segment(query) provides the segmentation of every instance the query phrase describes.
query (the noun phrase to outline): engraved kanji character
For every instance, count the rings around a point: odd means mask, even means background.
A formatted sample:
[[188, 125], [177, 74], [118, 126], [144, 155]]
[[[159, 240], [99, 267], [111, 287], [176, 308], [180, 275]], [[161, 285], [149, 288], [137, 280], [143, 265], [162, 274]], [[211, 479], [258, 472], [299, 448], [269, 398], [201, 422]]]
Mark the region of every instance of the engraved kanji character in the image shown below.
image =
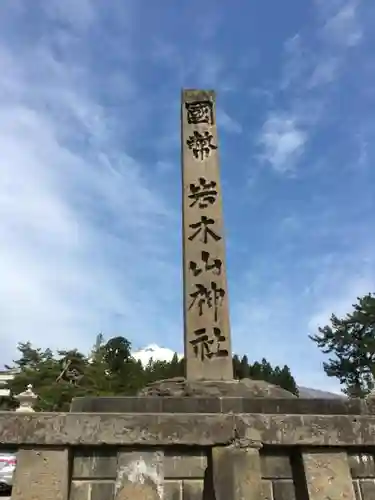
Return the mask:
[[208, 241], [208, 236], [212, 237], [216, 242], [221, 240], [221, 236], [215, 233], [209, 226], [215, 223], [214, 219], [209, 218], [205, 216], [201, 216], [201, 220], [198, 222], [190, 224], [189, 227], [195, 230], [188, 238], [192, 242], [201, 232], [202, 234], [201, 241], [206, 245]]
[[195, 102], [189, 102], [185, 104], [187, 112], [187, 120], [189, 124], [193, 124], [206, 123], [213, 126], [213, 106], [211, 101], [197, 101]]
[[213, 204], [216, 200], [217, 194], [218, 194], [216, 188], [217, 183], [214, 181], [208, 181], [204, 178], [200, 176], [198, 185], [191, 183], [190, 186], [190, 193], [189, 198], [193, 200], [189, 207], [195, 206], [197, 202], [200, 209], [207, 208], [209, 204]]
[[212, 143], [213, 135], [206, 131], [202, 134], [197, 131], [194, 131], [192, 136], [189, 137], [186, 142], [187, 146], [191, 149], [195, 158], [202, 161], [206, 158], [208, 158], [212, 150], [216, 150], [217, 146]]
[[201, 328], [194, 331], [194, 335], [197, 337], [190, 341], [190, 343], [193, 347], [196, 357], [200, 357], [201, 361], [205, 361], [205, 358], [210, 359], [213, 357], [226, 357], [230, 354], [227, 349], [221, 349], [221, 342], [225, 342], [226, 338], [221, 332], [220, 328], [216, 327], [213, 327], [213, 334], [210, 338], [207, 333], [206, 328]]
[[212, 271], [214, 275], [215, 274], [220, 275], [222, 267], [222, 261], [217, 258], [210, 258], [210, 253], [206, 251], [201, 251], [201, 258], [204, 264], [203, 269], [194, 261], [190, 261], [189, 267], [195, 277], [201, 274], [203, 270], [208, 271]]
[[217, 283], [211, 281], [211, 288], [208, 288], [202, 284], [195, 284], [196, 291], [190, 294], [192, 300], [189, 307], [189, 310], [193, 308], [195, 304], [199, 312], [199, 316], [203, 315], [205, 306], [209, 309], [214, 309], [214, 320], [217, 321], [218, 319], [218, 309], [222, 302], [225, 295], [225, 290], [218, 287]]

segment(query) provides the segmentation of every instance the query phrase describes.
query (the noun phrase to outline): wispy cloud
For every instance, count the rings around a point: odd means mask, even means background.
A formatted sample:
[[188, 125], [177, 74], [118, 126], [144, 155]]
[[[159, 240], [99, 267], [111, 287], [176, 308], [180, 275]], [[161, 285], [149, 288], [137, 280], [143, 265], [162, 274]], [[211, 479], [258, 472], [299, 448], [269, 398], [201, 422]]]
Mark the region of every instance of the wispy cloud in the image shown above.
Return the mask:
[[272, 167], [275, 171], [282, 172], [292, 171], [298, 159], [303, 153], [305, 144], [307, 139], [307, 134], [297, 126], [296, 121], [292, 116], [279, 116], [275, 114], [269, 117], [264, 123], [259, 140], [260, 145], [263, 147], [263, 157]]
[[[89, 67], [77, 55], [73, 63], [62, 46], [55, 50], [56, 39], [50, 40], [47, 23], [46, 31], [37, 43], [14, 50], [3, 41], [0, 51], [0, 89], [1, 101], [0, 118], [1, 176], [0, 193], [0, 270], [2, 277], [0, 287], [3, 357], [14, 351], [15, 342], [29, 339], [41, 345], [48, 343], [53, 347], [73, 346], [85, 348], [98, 331], [110, 325], [136, 340], [138, 334], [156, 336], [163, 330], [168, 335], [170, 319], [146, 317], [141, 311], [157, 309], [150, 292], [163, 274], [163, 286], [171, 288], [178, 278], [178, 267], [168, 263], [170, 234], [174, 237], [176, 221], [171, 207], [162, 197], [156, 186], [151, 184], [143, 167], [123, 145], [119, 145], [114, 128], [117, 117], [109, 113], [107, 108], [94, 99]], [[72, 23], [74, 30], [85, 30], [95, 19], [96, 15], [90, 2], [77, 3], [56, 3], [48, 3], [46, 15]], [[131, 143], [138, 124], [133, 117], [125, 122], [123, 141]], [[124, 68], [123, 76], [135, 86], [134, 76]]]
[[[286, 125], [281, 125], [281, 120], [275, 121], [271, 118], [271, 131], [275, 123], [278, 130], [286, 127], [286, 133], [270, 133], [270, 120], [267, 116], [258, 137], [258, 143], [261, 147], [260, 157], [267, 161], [276, 172], [285, 172], [290, 169], [281, 166], [289, 164], [296, 165], [296, 161], [303, 159], [303, 147], [312, 135], [318, 123], [325, 119], [325, 115], [330, 98], [329, 90], [327, 86], [336, 82], [345, 66], [347, 50], [359, 45], [363, 37], [363, 32], [359, 19], [359, 3], [355, 0], [342, 0], [335, 2], [324, 2], [316, 0], [315, 5], [315, 10], [317, 21], [313, 33], [298, 33], [287, 39], [284, 45], [283, 61], [280, 84], [275, 86], [274, 95], [274, 101], [279, 99], [275, 98], [275, 94], [283, 94], [284, 107], [280, 109], [273, 107], [269, 114], [278, 116], [287, 115]], [[290, 123], [298, 123], [298, 130], [292, 130]], [[291, 120], [288, 115], [293, 115]]]
[[323, 23], [323, 27], [320, 34], [330, 43], [335, 44], [341, 47], [352, 47], [357, 45], [361, 42], [363, 35], [363, 29], [359, 17], [360, 2], [357, 0], [342, 0], [335, 2], [325, 2], [321, 0], [316, 0], [316, 4], [318, 9], [318, 13]]

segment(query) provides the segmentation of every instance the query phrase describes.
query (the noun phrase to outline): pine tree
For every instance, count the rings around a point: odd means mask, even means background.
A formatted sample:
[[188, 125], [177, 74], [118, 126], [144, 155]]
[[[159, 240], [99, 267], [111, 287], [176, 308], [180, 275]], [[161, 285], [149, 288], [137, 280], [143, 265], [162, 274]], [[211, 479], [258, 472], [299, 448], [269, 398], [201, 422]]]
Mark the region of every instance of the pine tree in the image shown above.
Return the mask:
[[323, 353], [333, 355], [323, 364], [324, 370], [329, 377], [336, 377], [344, 387], [343, 392], [352, 397], [362, 397], [369, 393], [374, 387], [375, 363], [375, 298], [371, 293], [358, 299], [358, 303], [353, 305], [354, 310], [342, 319], [333, 314], [331, 318], [331, 324], [319, 329], [320, 335], [309, 336], [317, 345]]

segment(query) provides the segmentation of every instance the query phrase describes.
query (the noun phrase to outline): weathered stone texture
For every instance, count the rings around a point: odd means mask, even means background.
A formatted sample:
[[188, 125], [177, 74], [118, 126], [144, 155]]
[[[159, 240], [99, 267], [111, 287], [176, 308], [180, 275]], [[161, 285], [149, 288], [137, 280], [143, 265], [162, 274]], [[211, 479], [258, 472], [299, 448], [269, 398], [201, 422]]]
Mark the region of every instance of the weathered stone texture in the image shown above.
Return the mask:
[[309, 500], [355, 500], [355, 495], [347, 455], [345, 452], [336, 452], [328, 451], [324, 452], [320, 450], [303, 453], [302, 457], [306, 479], [306, 483]]
[[[246, 405], [246, 399], [252, 398], [269, 398], [298, 399], [295, 395], [278, 386], [264, 381], [248, 379], [246, 378], [239, 380], [234, 379], [230, 380], [191, 380], [180, 377], [158, 381], [150, 384], [140, 391], [139, 396], [170, 398], [160, 404], [163, 411], [185, 412], [192, 411], [191, 407], [199, 407], [199, 411], [214, 412], [227, 411], [221, 407], [219, 398], [243, 398]], [[180, 404], [185, 401], [185, 407]], [[245, 409], [242, 408], [236, 411], [242, 411]], [[206, 398], [207, 402], [203, 403]]]
[[289, 455], [281, 450], [280, 452], [266, 453], [261, 453], [260, 457], [261, 459], [261, 470], [263, 479], [292, 479], [293, 475], [291, 463]]
[[164, 488], [164, 457], [162, 451], [128, 450], [124, 449], [118, 452], [117, 473], [115, 487], [115, 500], [162, 500]]
[[114, 496], [114, 488], [115, 486], [114, 481], [83, 481], [73, 480], [71, 486], [69, 500], [112, 500]]
[[[140, 392], [147, 396], [127, 397], [85, 397], [73, 398], [70, 412], [102, 413], [223, 413], [280, 414], [287, 415], [291, 414], [320, 415], [370, 415], [375, 413], [370, 411], [366, 401], [358, 399], [353, 400], [339, 399], [307, 399], [292, 397], [287, 393], [288, 397], [277, 396], [281, 389], [269, 384], [263, 389], [262, 384], [256, 381], [252, 381], [252, 387], [247, 388], [247, 379], [230, 384], [223, 381], [194, 383], [182, 378], [175, 378], [168, 381], [162, 381], [155, 384], [151, 384]], [[260, 390], [256, 389], [255, 384], [259, 384]], [[253, 395], [249, 397], [249, 388]], [[272, 391], [276, 387], [277, 392]]]
[[373, 479], [364, 479], [359, 481], [359, 489], [361, 493], [361, 497], [360, 500], [374, 500], [375, 498], [375, 480]]
[[259, 500], [263, 492], [263, 488], [259, 452], [258, 448], [241, 448], [237, 446], [231, 446], [227, 447], [215, 447], [212, 451], [213, 484], [216, 500]]
[[164, 486], [164, 500], [182, 500], [182, 480], [173, 480], [165, 479]]
[[73, 479], [116, 479], [117, 463], [117, 452], [116, 448], [97, 448], [93, 447], [91, 448], [79, 448], [74, 452], [72, 475]]
[[69, 478], [69, 462], [68, 449], [30, 449], [20, 448], [17, 454], [17, 465], [14, 480], [12, 495], [12, 500], [68, 500]]
[[273, 482], [273, 500], [296, 500], [296, 495], [295, 488], [294, 484], [292, 480], [277, 480]]
[[203, 479], [207, 465], [207, 457], [205, 451], [196, 451], [198, 450], [178, 452], [172, 450], [170, 451], [167, 450], [164, 455], [164, 478], [173, 479], [180, 478], [178, 479], [188, 478]]
[[375, 478], [375, 464], [374, 455], [369, 453], [358, 453], [354, 454], [349, 454], [348, 459], [351, 472], [353, 479], [362, 478]]
[[103, 445], [122, 446], [198, 446], [205, 447], [230, 444], [238, 437], [244, 437], [248, 428], [258, 431], [263, 445], [292, 446], [375, 446], [375, 416], [314, 415], [244, 414], [89, 414], [82, 413], [54, 414], [45, 413], [22, 415], [15, 413], [5, 412], [0, 414], [0, 444], [6, 445], [93, 446]]
[[183, 480], [182, 489], [182, 496], [183, 500], [202, 500], [203, 495], [204, 485], [202, 480], [198, 480], [186, 479], [187, 480]]
[[261, 500], [274, 500], [273, 498], [273, 494], [272, 481], [268, 480], [262, 480], [261, 484], [262, 490], [262, 495]]
[[183, 226], [184, 311], [186, 377], [190, 380], [229, 380], [233, 379], [233, 372], [225, 259], [225, 244], [223, 223], [221, 191], [218, 160], [218, 143], [216, 119], [215, 91], [184, 90], [182, 94], [181, 111], [182, 143]]

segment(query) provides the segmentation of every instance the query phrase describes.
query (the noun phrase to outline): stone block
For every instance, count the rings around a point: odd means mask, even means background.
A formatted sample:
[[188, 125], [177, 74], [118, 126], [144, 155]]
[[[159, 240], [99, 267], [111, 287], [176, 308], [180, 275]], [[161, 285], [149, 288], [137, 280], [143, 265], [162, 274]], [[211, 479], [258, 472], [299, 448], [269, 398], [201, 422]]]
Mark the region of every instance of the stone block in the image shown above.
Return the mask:
[[72, 475], [73, 479], [116, 479], [117, 461], [117, 452], [116, 448], [107, 448], [103, 447], [99, 448], [90, 448], [78, 449], [74, 451]]
[[112, 500], [114, 495], [114, 482], [108, 481], [72, 481], [71, 486], [69, 500]]
[[201, 500], [203, 499], [203, 495], [204, 485], [202, 480], [183, 480], [182, 489], [183, 494], [182, 495], [182, 499], [185, 500]]
[[355, 499], [358, 500], [362, 500], [362, 496], [360, 490], [359, 484], [359, 480], [354, 480], [353, 482], [353, 486], [355, 494]]
[[164, 456], [164, 478], [203, 478], [204, 476], [207, 465], [207, 456], [202, 452], [197, 451], [185, 452], [182, 454], [166, 450]]
[[262, 500], [274, 500], [273, 498], [272, 481], [268, 480], [262, 480], [262, 495]]
[[[74, 398], [71, 404], [70, 412], [115, 413], [152, 413], [167, 412], [176, 405], [177, 412], [200, 413], [207, 407], [209, 412], [220, 412], [278, 414], [360, 415], [373, 414], [375, 403], [371, 402], [370, 407], [368, 401], [357, 399], [313, 399], [282, 397], [273, 394], [269, 397], [251, 397], [254, 388], [242, 387], [245, 383], [228, 384], [228, 391], [219, 390], [212, 385], [204, 388], [205, 394], [199, 392], [197, 387], [183, 379], [186, 386], [178, 389], [167, 386], [173, 384], [169, 380], [160, 385], [166, 386], [163, 397], [152, 395], [132, 397], [93, 397], [89, 396]], [[205, 406], [200, 403], [194, 403], [198, 396], [213, 400]], [[180, 402], [181, 396], [189, 397], [190, 402]], [[155, 384], [151, 384], [149, 388], [144, 390], [145, 394], [150, 391]], [[174, 404], [173, 399], [179, 400]]]
[[372, 479], [363, 479], [359, 481], [359, 486], [361, 493], [362, 497], [361, 500], [374, 500], [375, 498], [375, 481]]
[[305, 474], [308, 497], [308, 500], [355, 500], [355, 495], [348, 461], [348, 457], [345, 452], [335, 451], [312, 451], [303, 453], [302, 458]]
[[292, 468], [290, 458], [287, 454], [281, 452], [269, 454], [265, 453], [260, 455], [261, 460], [261, 464], [262, 478], [266, 479], [292, 479], [293, 477]]
[[241, 397], [224, 397], [222, 398], [221, 399], [221, 412], [224, 413], [243, 413], [243, 398]]
[[188, 397], [165, 397], [161, 398], [162, 402], [162, 411], [166, 413], [220, 413], [221, 409], [221, 402], [220, 398], [211, 397], [198, 397], [194, 398]]
[[164, 499], [162, 500], [182, 500], [182, 480], [165, 480], [164, 485]]
[[87, 396], [83, 397], [74, 398], [71, 403], [70, 412], [114, 413], [158, 413], [162, 411], [162, 402], [161, 398], [153, 397], [124, 397], [120, 396], [102, 397], [96, 397]]
[[357, 454], [353, 454], [349, 455], [348, 460], [349, 458], [349, 464], [351, 472], [353, 479], [358, 478], [375, 478], [375, 464], [374, 455], [367, 453], [359, 453]]
[[258, 448], [242, 448], [233, 445], [226, 447], [213, 447], [212, 452], [213, 482], [214, 491], [216, 500], [260, 500], [263, 490], [259, 452]]
[[117, 475], [115, 485], [115, 500], [160, 500], [163, 498], [164, 474], [164, 457], [162, 451], [131, 450], [122, 449], [118, 454]]
[[30, 449], [20, 448], [17, 454], [17, 462], [12, 493], [12, 500], [67, 500], [69, 487], [69, 455], [68, 450], [63, 448], [59, 449]]
[[295, 486], [292, 480], [277, 480], [273, 482], [273, 500], [296, 500]]

